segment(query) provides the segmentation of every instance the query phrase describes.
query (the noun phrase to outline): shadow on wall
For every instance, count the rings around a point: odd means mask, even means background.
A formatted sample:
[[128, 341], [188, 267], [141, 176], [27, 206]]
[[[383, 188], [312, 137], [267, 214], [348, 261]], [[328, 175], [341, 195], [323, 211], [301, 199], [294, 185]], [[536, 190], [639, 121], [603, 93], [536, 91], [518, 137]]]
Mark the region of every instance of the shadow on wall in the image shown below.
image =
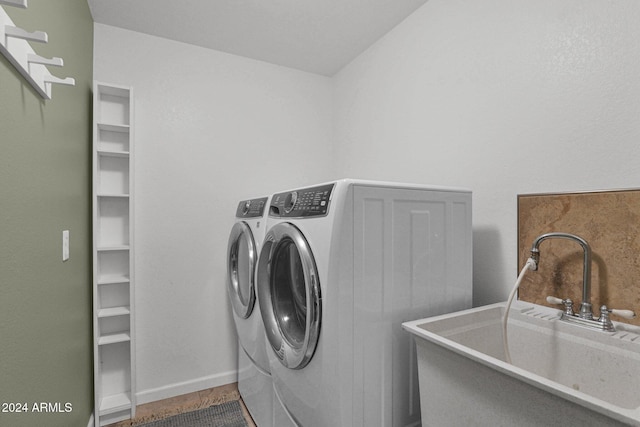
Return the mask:
[[505, 257], [501, 250], [500, 235], [498, 228], [488, 227], [479, 227], [473, 229], [473, 306], [475, 307], [500, 301], [502, 296], [500, 284], [502, 280], [500, 273], [502, 271]]

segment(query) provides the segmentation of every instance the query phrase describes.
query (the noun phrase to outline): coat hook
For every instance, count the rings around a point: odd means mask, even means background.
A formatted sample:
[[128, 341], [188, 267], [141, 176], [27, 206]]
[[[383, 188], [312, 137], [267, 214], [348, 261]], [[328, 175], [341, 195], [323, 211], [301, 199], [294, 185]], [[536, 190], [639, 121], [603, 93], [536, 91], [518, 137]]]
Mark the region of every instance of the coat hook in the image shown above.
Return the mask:
[[63, 67], [63, 59], [58, 57], [48, 58], [43, 57], [36, 54], [28, 54], [27, 60], [29, 63], [33, 63], [45, 65], [49, 65]]
[[10, 6], [18, 7], [23, 8], [27, 8], [27, 0], [0, 0], [0, 4], [4, 4]]
[[22, 39], [29, 41], [34, 41], [38, 42], [47, 43], [48, 41], [48, 36], [46, 32], [40, 31], [29, 32], [21, 28], [7, 25], [5, 27], [5, 33], [6, 37], [12, 37]]
[[75, 86], [75, 79], [70, 77], [64, 78], [65, 79], [60, 78], [50, 75], [44, 75], [43, 79], [45, 83], [51, 83]]

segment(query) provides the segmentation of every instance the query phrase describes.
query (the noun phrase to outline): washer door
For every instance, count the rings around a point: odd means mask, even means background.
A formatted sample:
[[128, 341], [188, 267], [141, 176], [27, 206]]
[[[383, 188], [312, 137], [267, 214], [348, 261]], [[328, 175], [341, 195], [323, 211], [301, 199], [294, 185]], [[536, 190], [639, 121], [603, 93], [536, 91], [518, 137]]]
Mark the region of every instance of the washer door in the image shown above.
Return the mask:
[[301, 369], [309, 363], [316, 348], [320, 330], [321, 307], [320, 288], [316, 264], [309, 246], [301, 231], [290, 223], [280, 223], [271, 228], [266, 235], [258, 266], [258, 296], [267, 337], [275, 353], [284, 366], [291, 369]]
[[248, 318], [251, 314], [255, 304], [256, 293], [255, 292], [255, 272], [257, 259], [257, 254], [256, 245], [250, 227], [244, 222], [237, 222], [233, 227], [229, 236], [227, 256], [228, 266], [228, 292], [234, 312], [240, 317], [244, 319]]

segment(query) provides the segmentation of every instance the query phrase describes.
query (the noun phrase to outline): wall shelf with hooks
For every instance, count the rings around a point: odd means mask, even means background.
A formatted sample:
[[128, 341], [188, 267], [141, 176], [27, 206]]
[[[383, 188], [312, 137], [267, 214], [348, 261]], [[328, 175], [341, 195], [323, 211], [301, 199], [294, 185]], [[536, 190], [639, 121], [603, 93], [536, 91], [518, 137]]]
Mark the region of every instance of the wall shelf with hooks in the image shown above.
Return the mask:
[[[63, 67], [63, 58], [45, 58], [36, 54], [29, 42], [48, 43], [48, 33], [41, 31], [30, 32], [16, 26], [1, 5], [0, 7], [0, 51], [19, 72], [32, 87], [45, 99], [51, 99], [51, 84], [61, 84], [75, 86], [75, 80], [69, 77], [65, 78], [59, 78], [52, 75], [46, 66]], [[0, 4], [16, 7], [27, 8], [27, 0], [0, 0]]]

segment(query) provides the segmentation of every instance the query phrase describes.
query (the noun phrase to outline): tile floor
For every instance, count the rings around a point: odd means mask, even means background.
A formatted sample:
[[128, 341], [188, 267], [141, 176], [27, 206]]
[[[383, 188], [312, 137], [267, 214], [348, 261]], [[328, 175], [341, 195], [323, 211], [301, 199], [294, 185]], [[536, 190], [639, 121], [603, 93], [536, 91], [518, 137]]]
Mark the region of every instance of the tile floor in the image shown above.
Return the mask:
[[131, 427], [139, 425], [143, 423], [165, 418], [174, 415], [234, 400], [239, 400], [241, 404], [245, 418], [249, 427], [256, 427], [240, 397], [236, 383], [226, 385], [179, 396], [150, 403], [137, 406], [135, 419], [127, 420], [112, 424], [106, 427]]

